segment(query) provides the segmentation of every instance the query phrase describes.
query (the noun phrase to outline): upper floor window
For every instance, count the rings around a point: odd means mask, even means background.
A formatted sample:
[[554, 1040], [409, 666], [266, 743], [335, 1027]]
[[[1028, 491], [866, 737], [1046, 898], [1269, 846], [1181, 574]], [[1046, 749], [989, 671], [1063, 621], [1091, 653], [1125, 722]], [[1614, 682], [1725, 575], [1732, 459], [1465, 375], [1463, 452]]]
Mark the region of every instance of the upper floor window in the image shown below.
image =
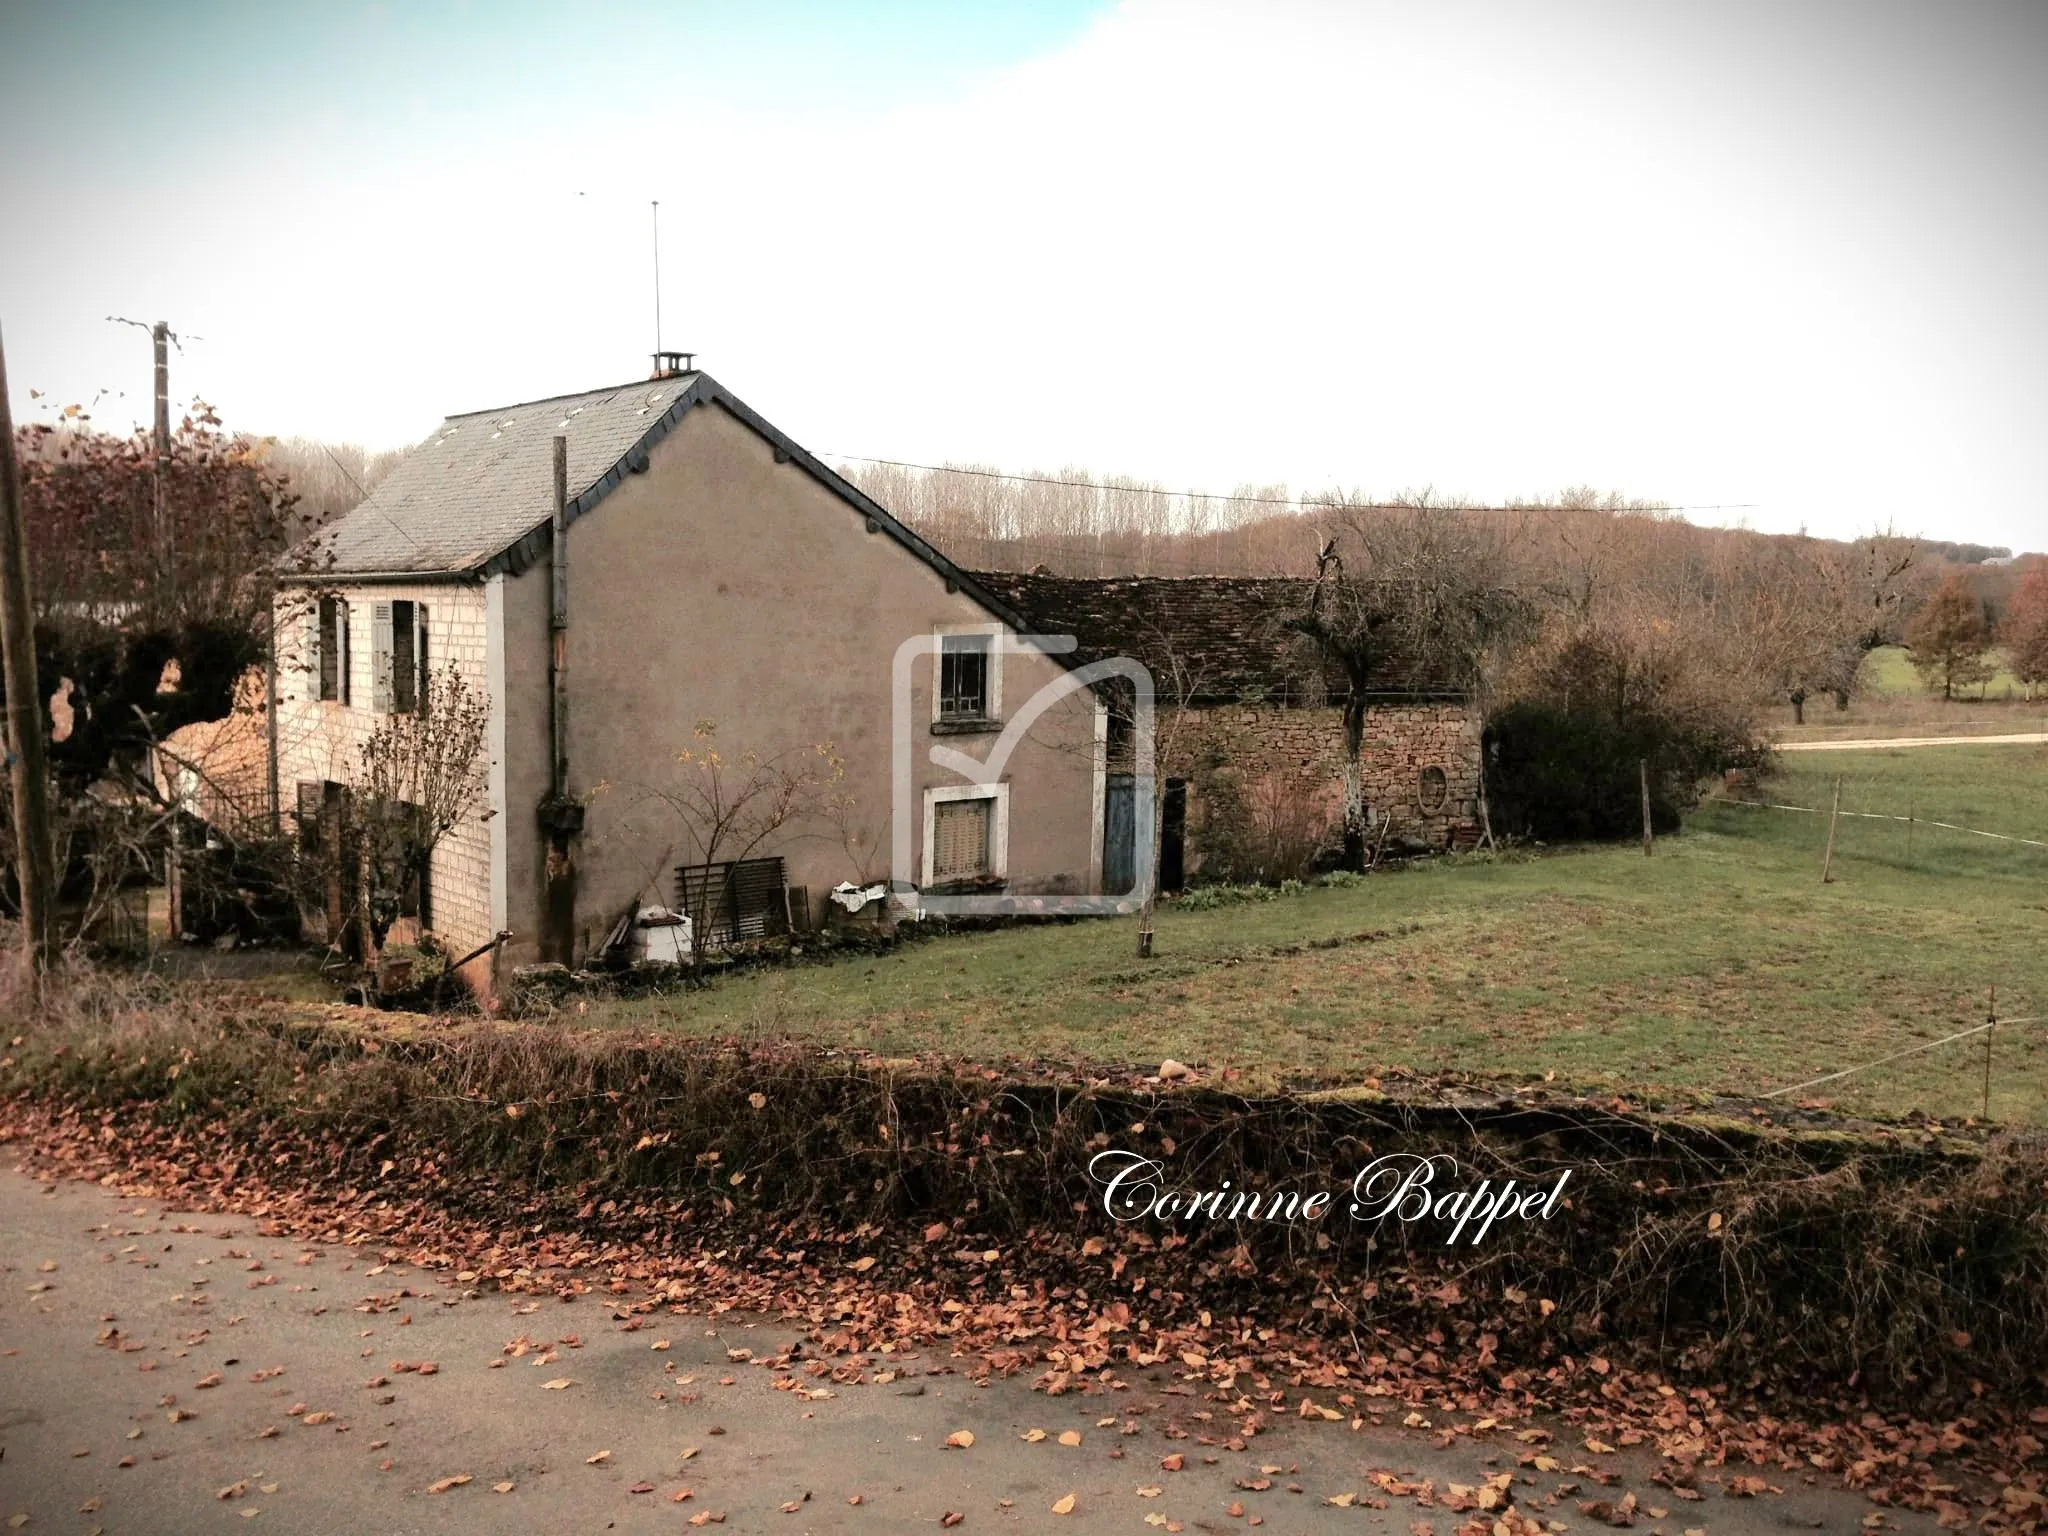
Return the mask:
[[426, 605], [405, 599], [373, 605], [373, 707], [380, 713], [421, 714], [426, 708], [430, 670]]
[[984, 720], [993, 716], [992, 636], [984, 633], [942, 635], [940, 655], [938, 717], [941, 721]]
[[320, 700], [346, 703], [349, 699], [348, 644], [348, 604], [344, 599], [329, 595], [317, 599], [317, 627], [315, 647], [317, 666], [317, 696]]

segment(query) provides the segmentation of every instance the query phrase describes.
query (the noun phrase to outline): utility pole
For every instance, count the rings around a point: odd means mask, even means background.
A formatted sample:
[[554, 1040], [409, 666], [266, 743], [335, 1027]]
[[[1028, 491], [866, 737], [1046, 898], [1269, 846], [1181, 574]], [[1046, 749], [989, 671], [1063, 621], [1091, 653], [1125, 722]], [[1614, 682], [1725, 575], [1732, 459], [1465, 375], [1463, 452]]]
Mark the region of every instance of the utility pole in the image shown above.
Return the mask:
[[168, 347], [170, 334], [167, 322], [159, 320], [151, 328], [154, 352], [154, 404], [153, 431], [156, 462], [154, 501], [155, 529], [160, 569], [158, 602], [167, 615], [174, 589], [174, 547], [166, 512], [166, 478], [169, 470], [170, 456]]
[[152, 434], [155, 463], [151, 562], [154, 568], [154, 589], [151, 594], [161, 616], [168, 613], [174, 593], [174, 538], [167, 519], [166, 481], [171, 459], [168, 352], [170, 345], [180, 340], [164, 320], [148, 324], [125, 317], [108, 315], [108, 321], [130, 325], [149, 332], [153, 341], [154, 373]]
[[7, 393], [4, 347], [0, 347], [0, 664], [4, 664], [7, 759], [11, 784], [26, 975], [32, 1004], [48, 958], [56, 885], [40, 699], [34, 645], [27, 543], [13, 425]]

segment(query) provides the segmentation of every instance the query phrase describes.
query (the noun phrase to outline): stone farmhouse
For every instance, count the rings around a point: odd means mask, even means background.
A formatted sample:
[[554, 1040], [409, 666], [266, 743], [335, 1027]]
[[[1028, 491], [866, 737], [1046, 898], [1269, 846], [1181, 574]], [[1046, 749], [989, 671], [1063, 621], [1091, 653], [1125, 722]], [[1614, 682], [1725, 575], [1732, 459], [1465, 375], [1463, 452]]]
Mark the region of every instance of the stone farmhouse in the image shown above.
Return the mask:
[[[404, 918], [438, 935], [482, 987], [508, 967], [539, 960], [586, 963], [639, 905], [680, 906], [683, 881], [714, 887], [725, 938], [807, 921], [833, 886], [906, 876], [910, 893], [992, 891], [1035, 902], [1100, 891], [1106, 710], [1056, 659], [1016, 643], [1024, 617], [702, 371], [681, 369], [677, 353], [650, 380], [450, 417], [357, 507], [296, 554], [277, 620], [293, 655], [280, 666], [279, 783], [308, 844], [345, 840], [363, 741], [390, 715], [418, 711], [436, 671], [452, 667], [487, 706], [487, 787], [479, 809], [440, 840], [404, 896]], [[704, 828], [678, 807], [678, 780], [704, 781], [704, 751], [717, 751], [729, 798], [752, 765], [826, 758], [844, 765], [825, 796], [741, 858], [699, 861]], [[1013, 745], [1003, 735], [1005, 717], [1053, 683], [1066, 690]], [[930, 761], [934, 744], [980, 759], [1002, 742], [1001, 768], [974, 779]], [[339, 923], [350, 903], [335, 891], [326, 916]]]

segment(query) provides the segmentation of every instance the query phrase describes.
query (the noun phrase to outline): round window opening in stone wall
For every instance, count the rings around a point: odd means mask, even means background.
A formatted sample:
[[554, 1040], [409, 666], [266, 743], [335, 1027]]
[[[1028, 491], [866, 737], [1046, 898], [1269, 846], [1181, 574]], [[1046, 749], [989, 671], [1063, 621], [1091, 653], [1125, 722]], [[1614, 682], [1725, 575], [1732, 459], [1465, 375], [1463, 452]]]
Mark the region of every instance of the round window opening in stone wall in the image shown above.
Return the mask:
[[1445, 770], [1441, 766], [1431, 765], [1422, 768], [1419, 775], [1418, 796], [1421, 808], [1425, 813], [1434, 814], [1442, 810], [1448, 801], [1448, 780]]

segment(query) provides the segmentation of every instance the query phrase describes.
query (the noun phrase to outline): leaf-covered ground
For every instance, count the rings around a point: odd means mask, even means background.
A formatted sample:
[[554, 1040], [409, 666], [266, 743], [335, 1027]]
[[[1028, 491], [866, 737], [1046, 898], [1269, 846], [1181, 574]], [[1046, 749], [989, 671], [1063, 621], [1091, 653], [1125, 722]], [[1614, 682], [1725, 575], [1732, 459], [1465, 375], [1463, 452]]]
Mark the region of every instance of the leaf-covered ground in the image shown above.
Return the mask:
[[[238, 1249], [209, 1294], [187, 1278], [170, 1300], [192, 1323], [171, 1341], [174, 1368], [219, 1328], [222, 1360], [283, 1406], [249, 1419], [248, 1474], [213, 1494], [242, 1513], [286, 1493], [263, 1442], [312, 1431], [428, 1498], [516, 1493], [529, 1476], [572, 1470], [602, 1485], [621, 1439], [551, 1448], [544, 1465], [484, 1466], [477, 1435], [443, 1436], [456, 1412], [418, 1407], [419, 1378], [524, 1365], [552, 1367], [534, 1392], [574, 1393], [595, 1364], [579, 1354], [592, 1328], [651, 1340], [647, 1413], [734, 1386], [737, 1371], [767, 1371], [806, 1418], [822, 1398], [927, 1378], [1026, 1379], [1051, 1397], [1079, 1396], [1092, 1427], [1018, 1438], [1050, 1454], [1114, 1434], [1110, 1455], [1130, 1462], [1129, 1520], [1196, 1463], [1235, 1467], [1235, 1520], [1305, 1488], [1295, 1454], [1270, 1455], [1305, 1430], [1338, 1438], [1351, 1465], [1368, 1432], [1398, 1427], [1488, 1460], [1466, 1484], [1368, 1460], [1355, 1476], [1316, 1491], [1324, 1507], [1406, 1511], [1416, 1534], [1547, 1536], [1589, 1524], [1707, 1532], [1755, 1525], [1725, 1503], [1845, 1486], [1870, 1498], [1865, 1531], [1898, 1528], [1898, 1510], [1923, 1511], [1945, 1528], [2033, 1536], [2048, 1526], [2042, 1494], [2048, 1409], [2023, 1403], [1927, 1404], [1926, 1417], [1879, 1410], [1850, 1391], [1830, 1401], [1785, 1392], [1768, 1372], [1722, 1386], [1680, 1383], [1634, 1363], [1627, 1348], [1572, 1350], [1541, 1370], [1496, 1362], [1497, 1306], [1446, 1282], [1429, 1296], [1442, 1324], [1396, 1333], [1360, 1317], [1345, 1340], [1280, 1319], [1208, 1316], [1151, 1328], [1143, 1293], [1090, 1295], [1034, 1277], [1031, 1251], [980, 1247], [969, 1218], [908, 1243], [871, 1232], [789, 1231], [777, 1244], [744, 1251], [664, 1225], [662, 1204], [583, 1213], [645, 1234], [631, 1239], [521, 1220], [517, 1207], [411, 1170], [396, 1187], [336, 1188], [313, 1148], [266, 1156], [264, 1174], [223, 1174], [250, 1149], [199, 1127], [168, 1131], [143, 1116], [54, 1112], [16, 1101], [0, 1112], [0, 1137], [38, 1178], [81, 1177], [158, 1207], [235, 1213], [254, 1222], [264, 1254]], [[299, 1396], [289, 1361], [242, 1359], [233, 1331], [255, 1288], [326, 1286], [295, 1301], [314, 1316], [344, 1301], [360, 1315], [364, 1382], [334, 1405]], [[412, 1315], [480, 1296], [512, 1301], [511, 1336], [485, 1360], [421, 1359]], [[122, 1467], [175, 1453], [187, 1420], [223, 1411], [242, 1386], [193, 1364], [162, 1379], [161, 1398]], [[615, 1492], [679, 1503], [717, 1524], [728, 1499], [762, 1502], [751, 1480], [693, 1475], [701, 1438], [672, 1435], [674, 1463]], [[661, 1349], [679, 1314], [716, 1318], [757, 1316], [795, 1342], [728, 1349], [722, 1369], [682, 1370]], [[103, 1227], [99, 1263], [152, 1263], [140, 1246], [166, 1229]], [[97, 1343], [117, 1355], [156, 1343], [120, 1315], [100, 1317]], [[403, 1446], [378, 1425], [399, 1392], [412, 1410]], [[947, 1425], [937, 1455], [974, 1455], [975, 1435]], [[50, 1263], [30, 1293], [76, 1283]], [[943, 1510], [947, 1526], [965, 1521], [965, 1500]], [[1008, 1520], [1014, 1500], [980, 1513]], [[809, 1489], [777, 1507], [801, 1512]], [[1534, 1311], [1543, 1297], [1506, 1298]]]

